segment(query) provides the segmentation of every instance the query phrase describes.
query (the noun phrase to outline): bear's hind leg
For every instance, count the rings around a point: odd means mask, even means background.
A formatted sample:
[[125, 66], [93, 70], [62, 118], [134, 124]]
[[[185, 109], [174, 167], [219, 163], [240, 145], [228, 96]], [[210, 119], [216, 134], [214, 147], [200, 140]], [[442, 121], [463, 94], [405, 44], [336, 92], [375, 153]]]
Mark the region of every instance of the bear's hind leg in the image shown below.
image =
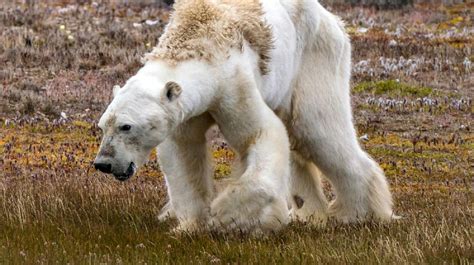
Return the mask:
[[291, 204], [291, 215], [292, 219], [305, 222], [319, 226], [324, 226], [327, 220], [328, 202], [322, 190], [321, 181], [321, 174], [312, 162], [304, 158], [295, 151], [292, 151], [291, 156], [290, 198]]
[[358, 142], [352, 119], [349, 82], [350, 78], [350, 42], [335, 19], [334, 21], [322, 21], [318, 32], [308, 42], [300, 67], [299, 72], [294, 82], [294, 88], [291, 101], [290, 118], [287, 128], [295, 140], [292, 149], [297, 150], [305, 157], [310, 158], [331, 183], [336, 193], [336, 200], [330, 205], [329, 214], [344, 222], [352, 222], [363, 220], [371, 215], [382, 220], [388, 220], [392, 218], [392, 200], [386, 179], [378, 164], [369, 157], [361, 148]]
[[354, 132], [349, 128], [333, 126], [334, 120], [317, 117], [316, 113], [306, 112], [299, 117], [305, 116], [309, 119], [318, 118], [312, 127], [307, 127], [311, 122], [302, 122], [300, 127], [296, 123], [292, 130], [296, 131], [300, 130], [298, 142], [303, 143], [297, 147], [305, 157], [309, 157], [330, 182], [335, 190], [336, 198], [330, 205], [328, 214], [345, 223], [363, 220], [372, 215], [379, 220], [388, 220], [392, 218], [392, 200], [388, 185], [382, 170], [359, 146]]

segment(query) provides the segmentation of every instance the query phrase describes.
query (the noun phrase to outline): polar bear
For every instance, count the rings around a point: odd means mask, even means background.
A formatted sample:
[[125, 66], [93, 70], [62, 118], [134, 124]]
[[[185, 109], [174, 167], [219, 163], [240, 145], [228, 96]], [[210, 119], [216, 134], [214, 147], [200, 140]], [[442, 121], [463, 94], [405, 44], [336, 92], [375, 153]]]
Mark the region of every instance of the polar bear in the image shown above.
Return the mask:
[[[329, 215], [343, 222], [356, 222], [372, 217], [381, 220], [393, 219], [391, 194], [382, 169], [360, 147], [353, 124], [350, 100], [350, 86], [351, 46], [342, 22], [314, 0], [178, 0], [168, 24], [156, 47], [146, 56], [144, 65], [122, 88], [116, 89], [114, 98], [99, 121], [104, 134], [99, 152], [94, 163], [96, 168], [107, 173], [113, 173], [120, 181], [129, 178], [146, 160], [153, 148], [157, 147], [160, 166], [165, 176], [169, 198], [164, 212], [179, 219], [178, 230], [196, 230], [206, 224], [226, 228], [276, 230], [288, 223], [291, 207], [291, 217], [316, 224], [323, 224]], [[215, 197], [211, 178], [212, 170], [204, 133], [215, 123], [240, 158], [241, 169], [225, 190]], [[322, 191], [319, 171], [329, 180], [336, 192], [336, 199], [329, 205]]]

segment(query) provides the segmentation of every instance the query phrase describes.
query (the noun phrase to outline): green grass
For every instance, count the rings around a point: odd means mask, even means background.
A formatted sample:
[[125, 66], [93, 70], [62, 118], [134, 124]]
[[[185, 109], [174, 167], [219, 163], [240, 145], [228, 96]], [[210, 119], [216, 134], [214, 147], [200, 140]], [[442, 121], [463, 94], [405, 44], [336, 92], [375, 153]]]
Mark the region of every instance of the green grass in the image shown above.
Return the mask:
[[[207, 264], [211, 263], [280, 264], [348, 263], [353, 264], [384, 263], [467, 263], [474, 260], [472, 198], [469, 171], [469, 157], [472, 153], [471, 145], [432, 145], [421, 154], [414, 152], [409, 140], [395, 134], [381, 136], [371, 135], [365, 146], [380, 162], [391, 182], [396, 204], [394, 209], [403, 219], [389, 224], [340, 225], [331, 219], [325, 228], [319, 228], [300, 223], [292, 223], [282, 231], [259, 238], [243, 234], [224, 234], [206, 233], [190, 235], [178, 235], [171, 232], [176, 225], [175, 221], [159, 223], [156, 216], [167, 199], [163, 181], [155, 162], [151, 162], [129, 181], [122, 183], [94, 171], [89, 163], [96, 151], [98, 139], [96, 128], [80, 120], [56, 127], [23, 125], [0, 128], [0, 148], [4, 151], [2, 176], [0, 182], [0, 264], [64, 264], [68, 263], [109, 264], [121, 263], [130, 264], [150, 263]], [[218, 148], [213, 152], [217, 163], [215, 178], [224, 178], [233, 153], [226, 149]], [[7, 143], [13, 147], [6, 148]]]
[[[470, 213], [461, 211], [449, 198], [445, 205], [434, 207], [431, 199], [426, 199], [419, 193], [403, 198], [407, 207], [425, 210], [419, 211], [398, 207], [399, 212], [405, 216], [401, 221], [387, 225], [370, 224], [350, 226], [331, 223], [324, 229], [311, 228], [302, 224], [293, 224], [281, 232], [262, 238], [254, 238], [243, 235], [220, 235], [206, 234], [177, 236], [169, 233], [170, 224], [159, 224], [151, 212], [121, 212], [119, 208], [107, 217], [90, 215], [88, 220], [79, 220], [73, 216], [51, 216], [46, 220], [29, 222], [20, 227], [14, 225], [5, 227], [3, 221], [1, 228], [3, 232], [0, 238], [0, 263], [81, 263], [119, 263], [119, 261], [129, 264], [146, 263], [234, 263], [268, 264], [309, 263], [348, 263], [353, 264], [410, 262], [417, 263], [467, 262], [473, 258], [472, 229], [466, 216]], [[128, 217], [128, 213], [134, 213], [135, 217]]]
[[429, 87], [423, 87], [413, 86], [394, 80], [381, 80], [383, 81], [362, 82], [356, 85], [353, 89], [354, 92], [359, 93], [365, 92], [370, 93], [377, 95], [402, 96], [407, 96], [426, 97], [433, 93], [433, 89]]

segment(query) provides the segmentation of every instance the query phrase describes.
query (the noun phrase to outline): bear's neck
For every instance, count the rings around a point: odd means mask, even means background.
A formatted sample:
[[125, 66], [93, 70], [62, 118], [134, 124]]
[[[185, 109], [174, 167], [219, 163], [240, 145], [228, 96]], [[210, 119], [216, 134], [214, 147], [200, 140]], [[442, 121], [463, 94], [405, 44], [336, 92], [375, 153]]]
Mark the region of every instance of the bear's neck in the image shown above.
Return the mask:
[[[251, 49], [247, 43], [242, 50], [231, 50], [228, 55], [217, 60], [211, 63], [204, 60], [194, 59], [181, 62], [177, 64], [169, 64], [168, 62], [161, 60], [148, 61], [140, 71], [158, 78], [160, 84], [165, 84], [170, 81], [176, 82], [182, 88], [182, 92], [179, 98], [180, 105], [180, 114], [181, 122], [209, 111], [213, 111], [218, 106], [220, 101], [225, 100], [233, 100], [228, 98], [229, 90], [233, 90], [238, 85], [239, 79], [244, 72], [246, 78], [257, 82], [257, 86], [261, 83], [262, 79], [259, 69], [259, 58], [257, 53]], [[161, 90], [158, 96], [162, 94]]]
[[157, 85], [161, 88], [157, 90], [156, 96], [158, 100], [162, 96], [164, 87], [167, 82], [172, 81], [176, 83], [182, 88], [182, 92], [178, 99], [180, 106], [180, 119], [184, 121], [188, 119], [199, 115], [211, 108], [217, 96], [220, 79], [222, 72], [217, 73], [216, 68], [209, 65], [199, 60], [191, 60], [180, 63], [176, 65], [171, 65], [164, 61], [156, 60], [147, 62], [137, 75], [145, 74], [146, 75], [151, 75], [159, 79]]

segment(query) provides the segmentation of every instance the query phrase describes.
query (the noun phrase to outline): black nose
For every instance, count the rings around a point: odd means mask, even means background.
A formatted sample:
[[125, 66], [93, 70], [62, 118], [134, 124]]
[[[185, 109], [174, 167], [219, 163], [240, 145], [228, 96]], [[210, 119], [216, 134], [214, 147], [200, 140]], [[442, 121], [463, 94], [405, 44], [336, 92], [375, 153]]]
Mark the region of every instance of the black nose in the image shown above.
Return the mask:
[[95, 169], [100, 170], [102, 172], [106, 173], [110, 173], [112, 172], [112, 168], [111, 164], [105, 163], [94, 163]]

